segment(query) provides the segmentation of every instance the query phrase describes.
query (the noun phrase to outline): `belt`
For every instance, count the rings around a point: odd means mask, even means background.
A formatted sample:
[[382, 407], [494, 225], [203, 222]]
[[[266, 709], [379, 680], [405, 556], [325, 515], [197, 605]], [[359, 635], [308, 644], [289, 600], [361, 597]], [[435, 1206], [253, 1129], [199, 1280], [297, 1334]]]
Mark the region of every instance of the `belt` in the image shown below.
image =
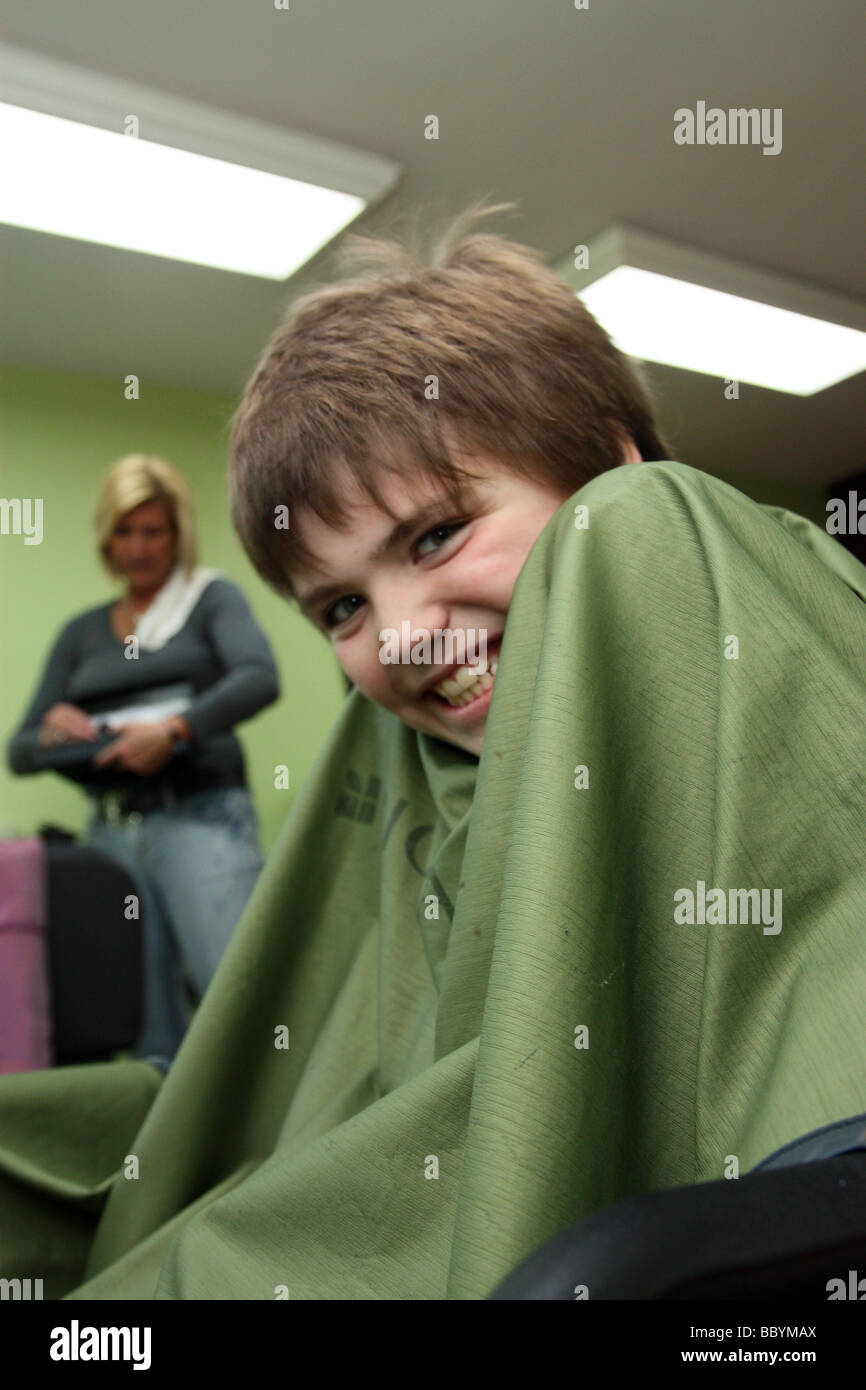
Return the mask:
[[227, 786], [245, 785], [235, 782], [209, 782], [201, 785], [195, 784], [178, 789], [164, 783], [153, 786], [144, 785], [123, 790], [113, 790], [95, 795], [97, 811], [101, 818], [113, 825], [126, 821], [139, 823], [143, 815], [156, 810], [169, 809], [181, 809], [188, 798], [207, 790], [217, 790]]

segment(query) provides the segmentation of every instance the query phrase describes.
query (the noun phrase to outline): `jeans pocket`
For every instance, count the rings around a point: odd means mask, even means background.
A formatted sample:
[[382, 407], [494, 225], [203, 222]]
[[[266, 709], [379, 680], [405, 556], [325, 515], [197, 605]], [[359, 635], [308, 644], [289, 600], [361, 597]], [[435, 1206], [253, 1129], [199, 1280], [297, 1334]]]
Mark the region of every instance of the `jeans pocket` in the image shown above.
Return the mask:
[[252, 847], [260, 854], [258, 839], [258, 822], [250, 793], [246, 788], [230, 787], [196, 794], [186, 800], [182, 813], [211, 825], [224, 827], [233, 838]]

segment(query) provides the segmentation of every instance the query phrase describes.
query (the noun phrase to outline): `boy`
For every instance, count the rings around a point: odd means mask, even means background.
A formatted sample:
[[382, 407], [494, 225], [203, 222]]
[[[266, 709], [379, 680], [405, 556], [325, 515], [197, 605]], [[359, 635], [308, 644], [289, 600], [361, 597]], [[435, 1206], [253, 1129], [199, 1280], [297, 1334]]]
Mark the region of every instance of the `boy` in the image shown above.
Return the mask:
[[[229, 468], [233, 521], [256, 568], [281, 595], [297, 601], [301, 610], [331, 641], [344, 672], [364, 694], [409, 724], [479, 756], [490, 698], [489, 662], [497, 659], [514, 583], [537, 536], [560, 505], [591, 477], [621, 464], [670, 456], [653, 419], [646, 386], [569, 288], [544, 266], [541, 256], [497, 237], [466, 234], [483, 212], [471, 209], [455, 222], [426, 269], [398, 247], [378, 242], [376, 274], [305, 296], [264, 353], [236, 417]], [[450, 632], [456, 640], [478, 631], [484, 638], [488, 663], [467, 667], [485, 672], [489, 683], [470, 706], [458, 692], [442, 693], [441, 680], [462, 667], [455, 661], [434, 670], [403, 653], [399, 664], [387, 660], [383, 633], [405, 631]], [[276, 509], [289, 507], [289, 529], [275, 528]], [[395, 543], [383, 549], [396, 519], [405, 527]]]

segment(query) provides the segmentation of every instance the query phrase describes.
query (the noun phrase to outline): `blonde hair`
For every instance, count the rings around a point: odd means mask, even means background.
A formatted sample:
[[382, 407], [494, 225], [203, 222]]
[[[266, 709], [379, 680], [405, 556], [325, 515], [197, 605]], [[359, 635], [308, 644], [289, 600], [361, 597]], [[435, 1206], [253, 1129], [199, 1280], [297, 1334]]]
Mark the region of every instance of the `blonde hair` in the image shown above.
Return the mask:
[[367, 269], [355, 278], [318, 288], [298, 299], [262, 354], [233, 419], [229, 446], [228, 485], [232, 522], [255, 568], [278, 594], [295, 601], [290, 574], [313, 560], [295, 529], [275, 527], [276, 507], [309, 506], [328, 526], [344, 527], [347, 507], [339, 492], [338, 465], [344, 465], [381, 510], [394, 515], [375, 483], [378, 470], [418, 470], [436, 478], [455, 502], [471, 472], [458, 460], [474, 451], [489, 454], [516, 473], [572, 492], [621, 461], [622, 429], [633, 437], [645, 461], [671, 456], [654, 420], [648, 389], [637, 367], [618, 350], [573, 291], [534, 250], [497, 235], [470, 233], [477, 219], [512, 208], [513, 204], [470, 207], [450, 224], [428, 257], [397, 242], [354, 236], [345, 240], [337, 266]]
[[112, 563], [109, 542], [121, 518], [142, 503], [160, 499], [165, 503], [176, 538], [175, 562], [182, 564], [188, 576], [196, 563], [197, 553], [193, 499], [188, 484], [175, 466], [163, 458], [132, 453], [116, 461], [105, 476], [98, 497], [93, 520], [95, 539], [100, 558], [109, 575], [117, 578], [118, 572]]

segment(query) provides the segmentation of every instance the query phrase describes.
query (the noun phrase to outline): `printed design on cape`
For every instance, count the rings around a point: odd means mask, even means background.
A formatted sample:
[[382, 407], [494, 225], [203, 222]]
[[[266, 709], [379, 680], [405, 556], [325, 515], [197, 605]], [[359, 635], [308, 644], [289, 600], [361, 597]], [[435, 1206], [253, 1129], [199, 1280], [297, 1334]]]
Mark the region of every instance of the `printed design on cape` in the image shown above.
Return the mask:
[[346, 769], [344, 775], [346, 786], [339, 793], [335, 808], [336, 815], [355, 820], [369, 825], [374, 819], [381, 790], [381, 779], [373, 774], [367, 776], [365, 788], [359, 774], [351, 769]]

